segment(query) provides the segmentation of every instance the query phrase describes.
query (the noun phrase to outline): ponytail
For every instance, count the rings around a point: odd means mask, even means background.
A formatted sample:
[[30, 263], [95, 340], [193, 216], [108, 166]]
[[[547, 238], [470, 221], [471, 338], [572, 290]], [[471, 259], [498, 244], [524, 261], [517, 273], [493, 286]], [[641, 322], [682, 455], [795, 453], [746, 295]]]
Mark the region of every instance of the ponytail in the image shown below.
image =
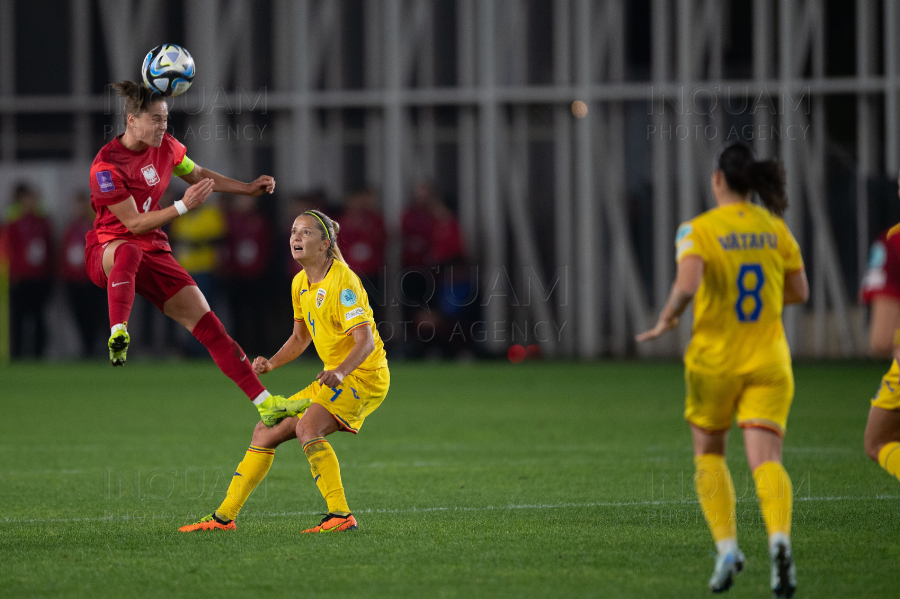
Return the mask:
[[134, 82], [125, 80], [119, 83], [111, 84], [110, 87], [116, 91], [118, 96], [125, 98], [124, 115], [126, 127], [127, 125], [127, 116], [132, 115], [138, 118], [141, 113], [147, 112], [152, 104], [159, 101], [164, 101], [163, 97], [153, 92], [144, 86]]
[[782, 216], [787, 207], [787, 198], [785, 192], [785, 171], [782, 163], [771, 159], [752, 163], [749, 172], [753, 184], [753, 188], [758, 194], [763, 205], [770, 211], [778, 216]]
[[720, 149], [716, 162], [716, 168], [723, 171], [728, 188], [741, 195], [755, 191], [759, 196], [762, 203], [769, 211], [778, 216], [782, 216], [788, 205], [785, 189], [785, 171], [782, 163], [773, 159], [757, 161], [752, 149], [746, 143], [738, 141], [725, 145]]
[[322, 240], [328, 240], [331, 242], [326, 252], [326, 256], [340, 261], [345, 262], [340, 250], [337, 239], [340, 229], [339, 223], [318, 210], [313, 209], [305, 212], [302, 214], [313, 216], [316, 228], [320, 231]]

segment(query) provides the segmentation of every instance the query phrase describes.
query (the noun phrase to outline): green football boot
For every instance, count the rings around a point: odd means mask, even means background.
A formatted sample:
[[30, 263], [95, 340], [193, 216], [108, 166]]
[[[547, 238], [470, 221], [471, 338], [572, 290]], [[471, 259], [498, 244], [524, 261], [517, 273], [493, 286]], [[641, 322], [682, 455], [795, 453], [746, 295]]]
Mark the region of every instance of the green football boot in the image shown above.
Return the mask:
[[302, 414], [311, 404], [311, 399], [291, 400], [279, 395], [269, 395], [262, 403], [257, 406], [261, 419], [265, 426], [270, 427], [274, 426], [286, 418]]
[[109, 339], [108, 343], [110, 362], [113, 367], [125, 365], [127, 351], [130, 341], [130, 337], [126, 329], [120, 328], [113, 332]]

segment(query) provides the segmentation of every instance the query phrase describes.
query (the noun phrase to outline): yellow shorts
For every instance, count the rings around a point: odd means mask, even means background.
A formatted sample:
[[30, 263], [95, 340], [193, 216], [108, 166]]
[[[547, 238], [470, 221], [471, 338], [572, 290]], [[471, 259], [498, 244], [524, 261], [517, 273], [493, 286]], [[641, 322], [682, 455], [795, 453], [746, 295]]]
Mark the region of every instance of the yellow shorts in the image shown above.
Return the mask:
[[900, 366], [898, 366], [898, 362], [894, 360], [889, 370], [884, 376], [878, 391], [875, 396], [871, 401], [872, 406], [888, 410], [900, 410]]
[[748, 374], [728, 376], [718, 376], [686, 370], [685, 375], [687, 395], [686, 400], [685, 419], [699, 428], [709, 431], [721, 431], [729, 429], [736, 414], [738, 426], [743, 428], [754, 427], [767, 428], [783, 436], [786, 428], [786, 422], [794, 392], [794, 380], [791, 364], [773, 364]]
[[317, 381], [291, 397], [292, 400], [307, 399], [324, 407], [335, 418], [341, 429], [356, 434], [367, 416], [373, 412], [382, 402], [386, 396], [390, 382], [389, 370], [385, 367], [370, 372], [360, 373], [356, 371], [345, 377], [341, 385], [334, 387], [323, 386]]

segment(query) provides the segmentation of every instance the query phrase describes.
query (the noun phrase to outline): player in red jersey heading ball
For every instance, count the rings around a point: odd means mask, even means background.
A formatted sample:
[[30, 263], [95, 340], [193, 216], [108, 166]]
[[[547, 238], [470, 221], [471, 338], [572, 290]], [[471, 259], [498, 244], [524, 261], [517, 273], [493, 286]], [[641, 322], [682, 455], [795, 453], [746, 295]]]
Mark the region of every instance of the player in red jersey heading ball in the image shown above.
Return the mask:
[[[303, 410], [309, 405], [268, 394], [239, 345], [231, 339], [191, 277], [172, 256], [167, 237], [159, 228], [181, 215], [200, 206], [213, 191], [254, 196], [274, 192], [275, 180], [270, 176], [261, 176], [251, 183], [241, 183], [195, 164], [186, 155], [186, 148], [167, 133], [168, 105], [162, 97], [133, 82], [126, 81], [112, 86], [125, 101], [125, 132], [104, 146], [93, 161], [90, 176], [92, 206], [97, 214], [93, 230], [86, 235], [85, 262], [92, 281], [107, 290], [111, 331], [109, 343], [112, 366], [124, 365], [130, 340], [127, 323], [136, 292], [141, 294], [165, 314], [189, 330], [208, 350], [219, 368], [241, 388], [259, 409], [263, 421], [268, 427]], [[161, 208], [158, 203], [173, 173], [191, 185], [182, 198], [169, 207]]]

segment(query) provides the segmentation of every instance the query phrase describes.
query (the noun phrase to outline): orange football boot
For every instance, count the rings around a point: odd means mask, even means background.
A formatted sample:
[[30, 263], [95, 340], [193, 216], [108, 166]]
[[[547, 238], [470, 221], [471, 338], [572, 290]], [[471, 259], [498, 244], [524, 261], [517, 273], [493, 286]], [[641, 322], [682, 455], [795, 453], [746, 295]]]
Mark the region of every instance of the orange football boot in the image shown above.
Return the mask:
[[318, 526], [310, 529], [303, 530], [302, 533], [318, 533], [337, 532], [355, 530], [359, 529], [355, 517], [351, 514], [344, 516], [328, 513], [322, 520]]
[[178, 529], [181, 532], [205, 531], [210, 530], [236, 530], [236, 525], [233, 520], [226, 522], [219, 520], [213, 513], [192, 524], [183, 526]]

